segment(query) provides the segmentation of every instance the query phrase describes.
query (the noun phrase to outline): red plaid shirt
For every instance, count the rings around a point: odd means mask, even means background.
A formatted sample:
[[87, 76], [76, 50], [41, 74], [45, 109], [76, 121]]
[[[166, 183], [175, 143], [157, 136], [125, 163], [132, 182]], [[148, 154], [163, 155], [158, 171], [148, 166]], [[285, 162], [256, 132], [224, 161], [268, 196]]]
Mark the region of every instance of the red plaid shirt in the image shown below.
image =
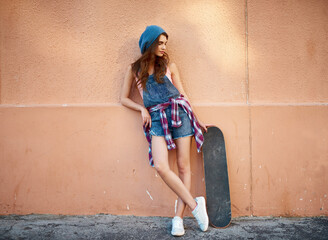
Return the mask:
[[[201, 129], [197, 120], [193, 113], [190, 105], [186, 98], [181, 94], [178, 98], [174, 99], [172, 98], [167, 102], [163, 103], [147, 108], [149, 112], [160, 111], [160, 116], [161, 122], [164, 132], [166, 142], [169, 150], [177, 148], [173, 141], [172, 136], [168, 128], [168, 122], [165, 111], [164, 111], [167, 107], [171, 106], [171, 111], [172, 127], [180, 127], [182, 123], [179, 116], [178, 106], [180, 105], [187, 114], [192, 124], [194, 130], [194, 134], [197, 148], [197, 151], [200, 152], [204, 139]], [[154, 167], [154, 164], [152, 156], [151, 147], [151, 140], [150, 129], [149, 124], [147, 127], [143, 126], [144, 132], [148, 142], [149, 142], [149, 162], [152, 167]]]

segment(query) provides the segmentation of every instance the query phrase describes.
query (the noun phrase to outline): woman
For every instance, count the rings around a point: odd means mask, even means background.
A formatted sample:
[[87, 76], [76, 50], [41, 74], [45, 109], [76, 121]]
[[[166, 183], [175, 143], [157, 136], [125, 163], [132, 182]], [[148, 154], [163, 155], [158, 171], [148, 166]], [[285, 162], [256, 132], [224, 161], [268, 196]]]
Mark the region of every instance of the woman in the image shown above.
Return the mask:
[[[155, 25], [147, 26], [147, 27], [140, 37], [139, 44], [142, 56], [132, 64], [128, 66], [127, 72], [125, 76], [121, 97], [121, 101], [122, 105], [141, 112], [145, 134], [149, 143], [149, 157], [150, 165], [153, 166], [164, 181], [179, 197], [175, 216], [172, 220], [172, 229], [171, 234], [175, 236], [181, 236], [185, 233], [183, 225], [183, 215], [186, 205], [190, 208], [202, 231], [206, 231], [209, 223], [204, 196], [193, 198], [190, 192], [191, 184], [190, 157], [190, 144], [193, 135], [195, 137], [198, 153], [203, 142], [202, 128], [207, 132], [207, 125], [197, 120], [194, 112], [189, 103], [189, 101], [180, 81], [179, 73], [177, 67], [174, 63], [169, 63], [169, 58], [166, 52], [166, 46], [168, 39], [167, 33], [160, 27]], [[176, 148], [179, 178], [174, 172], [170, 170], [168, 162], [168, 149], [173, 149]], [[140, 105], [128, 98], [133, 81], [136, 81], [140, 93], [143, 100], [144, 106]]]

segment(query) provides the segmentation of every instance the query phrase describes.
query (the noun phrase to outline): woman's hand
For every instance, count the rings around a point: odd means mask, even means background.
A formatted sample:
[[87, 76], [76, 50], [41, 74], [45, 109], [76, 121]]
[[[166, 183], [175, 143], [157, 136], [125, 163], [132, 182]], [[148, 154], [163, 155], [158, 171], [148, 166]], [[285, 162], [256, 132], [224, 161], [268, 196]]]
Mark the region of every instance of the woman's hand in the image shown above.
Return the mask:
[[204, 124], [203, 122], [199, 121], [198, 122], [199, 124], [202, 129], [204, 129], [205, 132], [207, 132], [207, 128], [212, 125], [208, 124]]
[[141, 113], [143, 121], [143, 124], [146, 128], [147, 126], [148, 125], [150, 129], [151, 125], [151, 117], [148, 111], [144, 106], [141, 111]]

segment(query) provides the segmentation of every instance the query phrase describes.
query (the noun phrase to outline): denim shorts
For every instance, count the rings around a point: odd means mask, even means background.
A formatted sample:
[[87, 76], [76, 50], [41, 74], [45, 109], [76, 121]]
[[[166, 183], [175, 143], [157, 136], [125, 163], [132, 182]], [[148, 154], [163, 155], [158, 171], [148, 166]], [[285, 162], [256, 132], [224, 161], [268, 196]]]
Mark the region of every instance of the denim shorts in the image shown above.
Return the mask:
[[[179, 108], [179, 116], [181, 120], [182, 124], [180, 127], [172, 127], [171, 118], [171, 106], [170, 106], [165, 109], [166, 116], [167, 116], [169, 131], [171, 132], [172, 138], [173, 139], [194, 135], [194, 130], [192, 127], [190, 119], [187, 114], [180, 105]], [[164, 132], [163, 128], [161, 124], [160, 115], [160, 111], [150, 112], [151, 119], [151, 123], [150, 134], [154, 136], [164, 136]]]

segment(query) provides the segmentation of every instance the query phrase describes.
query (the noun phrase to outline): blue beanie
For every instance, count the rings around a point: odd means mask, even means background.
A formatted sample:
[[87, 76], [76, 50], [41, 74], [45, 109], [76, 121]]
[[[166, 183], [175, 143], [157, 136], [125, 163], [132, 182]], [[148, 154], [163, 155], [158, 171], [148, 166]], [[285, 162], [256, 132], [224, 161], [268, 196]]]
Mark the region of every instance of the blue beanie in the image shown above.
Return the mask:
[[147, 50], [156, 39], [158, 36], [165, 32], [162, 28], [156, 25], [149, 25], [151, 26], [147, 26], [145, 30], [142, 34], [139, 40], [139, 46], [142, 54]]

